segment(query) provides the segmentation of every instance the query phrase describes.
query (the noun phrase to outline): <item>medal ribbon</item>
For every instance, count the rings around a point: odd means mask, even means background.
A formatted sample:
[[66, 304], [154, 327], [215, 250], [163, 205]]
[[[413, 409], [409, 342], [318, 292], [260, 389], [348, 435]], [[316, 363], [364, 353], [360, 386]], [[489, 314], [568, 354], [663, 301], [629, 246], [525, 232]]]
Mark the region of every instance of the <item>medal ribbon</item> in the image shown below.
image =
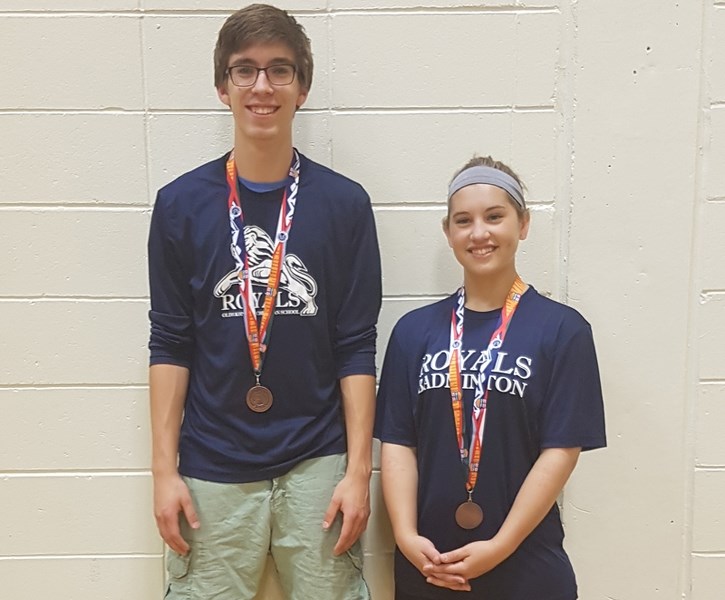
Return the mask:
[[240, 193], [233, 151], [231, 152], [226, 164], [226, 174], [229, 190], [228, 207], [231, 236], [231, 253], [238, 270], [239, 287], [244, 311], [245, 332], [255, 377], [258, 385], [271, 333], [271, 325], [281, 274], [281, 268], [286, 252], [286, 246], [292, 224], [299, 185], [300, 158], [297, 151], [293, 148], [293, 158], [289, 173], [293, 180], [285, 192], [282, 200], [275, 239], [275, 247], [265, 294], [261, 318], [258, 324], [256, 313], [256, 303], [253, 294], [251, 276], [244, 238], [244, 221], [240, 198]]
[[526, 285], [518, 275], [508, 293], [496, 327], [492, 335], [487, 348], [484, 352], [484, 358], [479, 371], [479, 378], [476, 386], [471, 419], [472, 433], [469, 450], [465, 448], [465, 428], [463, 396], [461, 385], [462, 349], [462, 341], [464, 320], [465, 290], [462, 286], [458, 292], [457, 302], [451, 314], [449, 375], [452, 405], [457, 438], [462, 465], [467, 469], [466, 488], [470, 498], [477, 481], [478, 469], [482, 452], [482, 445], [488, 397], [487, 380], [499, 351]]

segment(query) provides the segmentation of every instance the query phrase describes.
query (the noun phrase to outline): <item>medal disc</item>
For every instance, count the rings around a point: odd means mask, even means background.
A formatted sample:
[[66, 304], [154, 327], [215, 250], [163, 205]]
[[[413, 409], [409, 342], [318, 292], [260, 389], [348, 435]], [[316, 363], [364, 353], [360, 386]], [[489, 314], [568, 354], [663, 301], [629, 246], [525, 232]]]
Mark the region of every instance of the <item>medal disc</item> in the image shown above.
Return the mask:
[[266, 387], [259, 385], [254, 385], [248, 392], [246, 398], [247, 405], [252, 411], [260, 413], [265, 412], [270, 408], [273, 402], [272, 392]]
[[483, 522], [483, 513], [481, 507], [475, 502], [468, 500], [459, 505], [456, 511], [455, 516], [456, 523], [463, 529], [474, 529]]

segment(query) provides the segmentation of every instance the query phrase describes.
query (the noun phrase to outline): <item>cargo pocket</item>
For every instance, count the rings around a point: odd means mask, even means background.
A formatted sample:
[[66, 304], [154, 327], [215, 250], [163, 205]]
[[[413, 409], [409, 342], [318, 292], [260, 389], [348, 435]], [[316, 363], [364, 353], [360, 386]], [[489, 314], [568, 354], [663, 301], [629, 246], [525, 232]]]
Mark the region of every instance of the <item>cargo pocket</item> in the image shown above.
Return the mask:
[[345, 552], [353, 565], [358, 571], [362, 572], [363, 568], [363, 560], [357, 544], [350, 549]]
[[167, 568], [170, 579], [181, 580], [188, 574], [191, 557], [191, 550], [185, 555], [180, 555], [172, 550], [168, 550], [167, 555]]
[[191, 578], [187, 576], [189, 572], [191, 557], [191, 551], [183, 556], [178, 554], [171, 549], [167, 549], [166, 558], [166, 567], [168, 574], [168, 587], [164, 598], [167, 600], [189, 600], [192, 598], [190, 588], [190, 584]]
[[370, 590], [363, 576], [363, 565], [362, 548], [359, 542], [356, 542], [351, 549], [346, 552], [347, 555], [351, 563], [358, 573], [357, 579], [359, 580], [359, 585], [357, 590], [355, 591], [353, 596], [347, 596], [350, 598], [354, 598], [358, 600], [370, 600], [371, 596]]

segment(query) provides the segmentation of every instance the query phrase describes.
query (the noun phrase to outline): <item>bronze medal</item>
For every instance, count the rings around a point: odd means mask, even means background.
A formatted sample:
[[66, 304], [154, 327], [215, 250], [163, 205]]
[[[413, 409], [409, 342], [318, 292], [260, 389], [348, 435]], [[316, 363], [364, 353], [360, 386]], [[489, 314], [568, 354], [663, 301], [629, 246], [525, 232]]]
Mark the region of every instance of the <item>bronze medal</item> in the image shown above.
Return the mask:
[[246, 400], [248, 407], [253, 411], [259, 413], [267, 412], [273, 403], [273, 397], [271, 392], [268, 388], [261, 385], [255, 385], [247, 392]]
[[461, 528], [469, 530], [475, 528], [481, 524], [483, 520], [483, 513], [481, 507], [476, 503], [470, 500], [468, 500], [460, 504], [455, 513], [455, 518], [456, 522]]

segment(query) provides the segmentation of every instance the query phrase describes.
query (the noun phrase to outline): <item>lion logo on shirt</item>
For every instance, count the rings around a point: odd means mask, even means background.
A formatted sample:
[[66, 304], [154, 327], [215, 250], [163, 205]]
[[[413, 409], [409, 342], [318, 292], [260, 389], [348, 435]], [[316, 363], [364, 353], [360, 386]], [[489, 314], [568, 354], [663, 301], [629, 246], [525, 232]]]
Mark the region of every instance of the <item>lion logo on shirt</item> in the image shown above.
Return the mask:
[[[289, 296], [286, 306], [301, 306], [300, 310], [283, 310], [282, 312], [293, 312], [306, 316], [315, 316], [318, 310], [315, 300], [317, 293], [317, 284], [309, 274], [302, 260], [294, 254], [286, 254], [282, 264], [279, 288], [280, 292], [285, 291]], [[246, 226], [244, 230], [245, 250], [247, 254], [252, 284], [266, 288], [269, 278], [274, 250], [274, 243], [268, 234], [258, 226]], [[214, 289], [214, 296], [224, 299], [224, 310], [236, 309], [241, 310], [241, 301], [237, 293], [237, 298], [228, 293], [232, 287], [240, 283], [238, 268], [234, 268], [217, 283]], [[278, 294], [277, 310], [274, 312], [279, 312], [281, 300]]]

